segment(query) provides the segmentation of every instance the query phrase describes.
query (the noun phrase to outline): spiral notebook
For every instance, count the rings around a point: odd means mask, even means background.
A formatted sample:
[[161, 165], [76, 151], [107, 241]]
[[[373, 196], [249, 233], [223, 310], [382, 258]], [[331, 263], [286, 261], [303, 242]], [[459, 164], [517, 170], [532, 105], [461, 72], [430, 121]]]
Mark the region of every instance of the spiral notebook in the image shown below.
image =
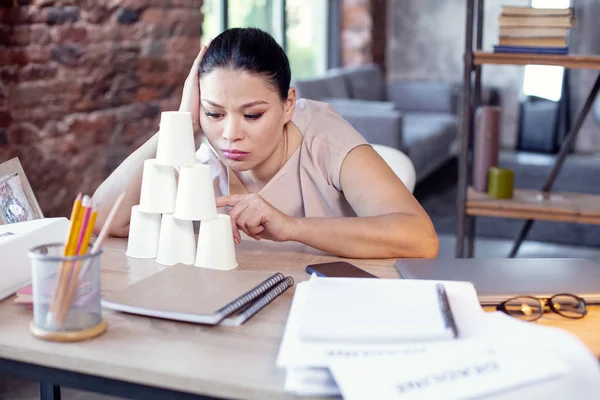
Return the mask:
[[456, 338], [458, 333], [444, 285], [438, 282], [420, 280], [351, 278], [326, 278], [314, 277], [309, 281], [307, 298], [298, 333], [300, 338], [309, 342], [386, 343], [434, 340], [447, 340]]
[[265, 271], [247, 271], [239, 270], [221, 271], [182, 265], [176, 265], [167, 268], [120, 291], [104, 296], [102, 300], [102, 306], [107, 309], [146, 316], [212, 325], [241, 325], [294, 284], [293, 279], [282, 274]]

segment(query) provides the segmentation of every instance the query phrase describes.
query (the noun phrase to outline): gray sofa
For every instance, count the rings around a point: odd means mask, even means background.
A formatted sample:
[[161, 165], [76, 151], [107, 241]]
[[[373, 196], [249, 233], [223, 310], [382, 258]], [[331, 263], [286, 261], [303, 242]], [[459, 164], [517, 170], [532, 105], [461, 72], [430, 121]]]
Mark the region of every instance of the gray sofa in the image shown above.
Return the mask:
[[371, 143], [386, 145], [402, 150], [412, 161], [416, 170], [418, 182], [428, 176], [456, 154], [460, 85], [447, 82], [409, 81], [386, 82], [382, 72], [376, 64], [358, 67], [330, 69], [324, 76], [311, 79], [295, 80], [292, 84], [297, 89], [298, 97], [328, 102]]

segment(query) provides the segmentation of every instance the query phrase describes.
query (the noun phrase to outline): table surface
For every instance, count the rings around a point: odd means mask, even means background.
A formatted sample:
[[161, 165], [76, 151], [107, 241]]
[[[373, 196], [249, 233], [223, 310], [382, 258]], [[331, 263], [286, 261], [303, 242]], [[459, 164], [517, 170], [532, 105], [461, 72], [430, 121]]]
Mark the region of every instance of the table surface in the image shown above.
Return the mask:
[[[206, 326], [142, 317], [104, 310], [104, 315], [110, 325], [108, 331], [95, 339], [77, 343], [56, 343], [39, 340], [31, 335], [28, 327], [32, 317], [31, 311], [13, 303], [12, 297], [0, 302], [0, 357], [104, 377], [216, 397], [255, 399], [271, 398], [284, 399], [294, 397], [283, 392], [285, 370], [276, 367], [275, 363], [294, 290], [290, 288], [243, 325], [238, 327]], [[247, 239], [236, 248], [240, 269], [279, 271], [292, 276], [297, 283], [309, 278], [304, 269], [307, 264], [337, 260], [337, 258], [296, 243], [255, 242]], [[131, 259], [125, 256], [126, 241], [122, 239], [110, 239], [106, 244], [102, 262], [102, 289], [105, 294], [125, 287], [165, 268], [152, 260]], [[545, 316], [537, 323], [565, 328], [580, 338], [596, 355], [600, 355], [600, 308], [593, 307], [586, 318], [574, 321], [551, 315]], [[398, 278], [393, 259], [383, 260], [348, 260], [382, 278]]]

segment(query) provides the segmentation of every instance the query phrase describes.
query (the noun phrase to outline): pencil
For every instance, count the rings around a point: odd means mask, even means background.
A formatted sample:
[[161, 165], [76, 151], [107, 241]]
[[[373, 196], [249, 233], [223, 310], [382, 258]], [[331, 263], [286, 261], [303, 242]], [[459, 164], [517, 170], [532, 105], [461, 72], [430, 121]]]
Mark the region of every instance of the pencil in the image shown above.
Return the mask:
[[[74, 296], [78, 289], [79, 283], [79, 276], [83, 260], [78, 260], [69, 278], [63, 303], [60, 308], [56, 317], [59, 327], [61, 327], [72, 304]], [[88, 204], [89, 206], [87, 211], [91, 211], [89, 216], [87, 221], [85, 224], [85, 232], [82, 228], [82, 237], [77, 256], [84, 256], [87, 252], [97, 216], [97, 212], [92, 210], [93, 208], [90, 200]]]
[[64, 250], [64, 256], [68, 256], [71, 244], [75, 239], [76, 232], [75, 227], [76, 221], [82, 205], [82, 193], [78, 193], [73, 205], [70, 218], [70, 224]]
[[87, 228], [90, 218], [92, 211], [92, 206], [90, 197], [86, 195], [83, 200], [82, 205], [84, 209], [83, 214], [81, 226], [79, 232], [75, 253], [77, 255], [81, 255], [82, 243], [87, 232]]
[[[72, 298], [79, 281], [85, 274], [87, 270], [94, 260], [91, 258], [84, 263], [78, 262], [75, 268], [67, 296], [60, 306], [57, 316], [57, 320], [59, 327], [63, 324], [71, 304]], [[124, 191], [116, 200], [92, 248], [92, 256], [98, 252], [107, 236], [115, 216], [126, 194]], [[89, 224], [90, 231], [86, 236], [91, 237], [91, 230], [96, 221], [94, 216], [94, 224]], [[81, 264], [83, 264], [83, 268], [81, 268]]]
[[[67, 257], [72, 255], [75, 248], [78, 232], [78, 222], [82, 209], [82, 193], [78, 193], [74, 202], [71, 212], [69, 228], [62, 256]], [[56, 285], [53, 298], [47, 318], [47, 324], [51, 324], [51, 321], [56, 312], [63, 293], [68, 275], [68, 270], [70, 266], [68, 262], [63, 261], [60, 266]]]

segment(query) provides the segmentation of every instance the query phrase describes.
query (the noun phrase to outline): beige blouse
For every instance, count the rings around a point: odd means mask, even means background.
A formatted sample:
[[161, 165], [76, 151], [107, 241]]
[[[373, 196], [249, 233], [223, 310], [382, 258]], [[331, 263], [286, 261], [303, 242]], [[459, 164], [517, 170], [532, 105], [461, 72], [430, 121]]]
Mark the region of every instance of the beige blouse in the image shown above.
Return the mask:
[[[342, 162], [350, 151], [360, 145], [368, 144], [364, 138], [328, 104], [311, 100], [298, 99], [292, 121], [302, 134], [302, 143], [292, 156], [268, 183], [258, 192], [262, 197], [282, 212], [295, 217], [340, 217], [357, 216], [344, 197], [340, 183], [340, 174]], [[210, 146], [202, 143], [196, 154], [198, 161], [211, 166], [216, 197], [230, 194], [227, 169]]]

